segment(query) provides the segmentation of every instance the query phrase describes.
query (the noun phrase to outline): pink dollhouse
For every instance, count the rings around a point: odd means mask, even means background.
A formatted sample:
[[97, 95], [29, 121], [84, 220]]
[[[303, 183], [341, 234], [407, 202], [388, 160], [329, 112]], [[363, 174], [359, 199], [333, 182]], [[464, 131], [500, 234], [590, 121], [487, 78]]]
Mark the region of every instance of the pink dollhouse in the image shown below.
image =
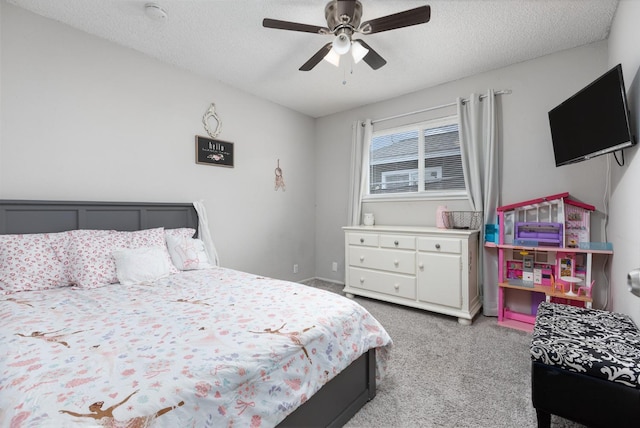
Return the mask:
[[578, 248], [580, 243], [590, 243], [590, 213], [595, 210], [594, 206], [571, 199], [568, 192], [499, 207], [497, 211], [501, 230], [499, 244], [521, 244], [531, 246], [554, 246], [564, 248]]
[[592, 302], [591, 289], [594, 283], [591, 276], [593, 254], [613, 254], [611, 249], [596, 249], [590, 239], [590, 213], [596, 210], [594, 206], [571, 199], [567, 192], [504, 206], [498, 208], [498, 242], [485, 244], [490, 247], [495, 246], [498, 250], [498, 275], [499, 279], [498, 310], [498, 320], [500, 324], [529, 331], [533, 328], [538, 305], [543, 300], [560, 302], [572, 305], [590, 307]]

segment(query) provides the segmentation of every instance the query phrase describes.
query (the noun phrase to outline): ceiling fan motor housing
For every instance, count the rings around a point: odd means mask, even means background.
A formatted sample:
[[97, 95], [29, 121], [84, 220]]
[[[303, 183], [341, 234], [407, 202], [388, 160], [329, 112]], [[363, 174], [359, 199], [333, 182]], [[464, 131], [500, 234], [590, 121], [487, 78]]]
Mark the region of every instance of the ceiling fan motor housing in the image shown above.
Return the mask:
[[[332, 0], [325, 6], [325, 16], [328, 28], [335, 34], [338, 29], [345, 28], [349, 28], [349, 32], [351, 35], [360, 24], [362, 13], [362, 5], [360, 1], [356, 0], [356, 2], [340, 0]], [[353, 16], [349, 16], [349, 14], [351, 7], [346, 4], [351, 4], [353, 8]]]

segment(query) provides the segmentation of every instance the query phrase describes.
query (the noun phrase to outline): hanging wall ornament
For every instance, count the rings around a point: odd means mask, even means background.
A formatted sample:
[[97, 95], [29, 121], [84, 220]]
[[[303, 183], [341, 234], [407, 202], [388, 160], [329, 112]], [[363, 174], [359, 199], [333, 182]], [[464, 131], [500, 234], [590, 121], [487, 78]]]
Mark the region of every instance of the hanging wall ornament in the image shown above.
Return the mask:
[[[210, 137], [215, 139], [221, 132], [222, 125], [221, 121], [215, 111], [215, 104], [211, 103], [210, 107], [208, 109], [205, 113], [202, 120], [205, 129], [207, 133]], [[210, 119], [214, 119], [216, 123], [215, 130], [212, 131], [209, 121]]]
[[277, 165], [277, 166], [275, 170], [275, 191], [277, 191], [281, 187], [283, 191], [286, 191], [286, 188], [283, 177], [282, 169], [280, 167], [279, 160], [278, 158]]

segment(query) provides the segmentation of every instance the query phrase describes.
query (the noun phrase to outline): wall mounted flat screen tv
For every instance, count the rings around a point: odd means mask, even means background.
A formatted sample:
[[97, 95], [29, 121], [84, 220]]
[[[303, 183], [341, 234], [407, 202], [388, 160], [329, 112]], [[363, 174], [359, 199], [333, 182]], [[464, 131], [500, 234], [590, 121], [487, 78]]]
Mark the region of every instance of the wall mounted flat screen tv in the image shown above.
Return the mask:
[[621, 65], [619, 64], [553, 109], [548, 113], [551, 131], [556, 167], [585, 160], [635, 145], [629, 121], [629, 113]]

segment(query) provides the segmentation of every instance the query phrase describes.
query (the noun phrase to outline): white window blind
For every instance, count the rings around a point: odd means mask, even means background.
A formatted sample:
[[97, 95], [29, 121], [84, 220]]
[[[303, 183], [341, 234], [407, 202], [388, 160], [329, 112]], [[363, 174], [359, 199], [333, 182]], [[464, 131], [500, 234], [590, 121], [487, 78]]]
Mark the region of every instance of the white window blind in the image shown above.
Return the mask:
[[368, 169], [369, 173], [368, 195], [384, 194], [388, 195], [414, 193], [422, 194], [454, 192], [458, 194], [465, 189], [461, 158], [457, 116], [439, 119], [373, 133], [370, 148]]

